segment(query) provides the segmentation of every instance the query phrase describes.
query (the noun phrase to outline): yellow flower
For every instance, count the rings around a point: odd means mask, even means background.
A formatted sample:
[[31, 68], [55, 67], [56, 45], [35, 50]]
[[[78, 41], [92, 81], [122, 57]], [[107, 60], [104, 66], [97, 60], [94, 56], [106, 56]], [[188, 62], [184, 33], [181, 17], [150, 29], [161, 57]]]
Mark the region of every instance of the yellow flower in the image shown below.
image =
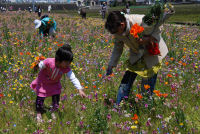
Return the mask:
[[20, 77], [21, 81], [23, 78], [23, 76], [21, 74]]
[[14, 102], [12, 101], [8, 102], [12, 104]]
[[11, 94], [8, 94], [8, 97], [11, 97]]
[[136, 124], [138, 124], [138, 121], [136, 120], [133, 122]]
[[131, 126], [131, 129], [136, 129], [137, 127], [138, 126], [133, 126], [135, 125]]
[[181, 126], [183, 126], [183, 123], [178, 124]]

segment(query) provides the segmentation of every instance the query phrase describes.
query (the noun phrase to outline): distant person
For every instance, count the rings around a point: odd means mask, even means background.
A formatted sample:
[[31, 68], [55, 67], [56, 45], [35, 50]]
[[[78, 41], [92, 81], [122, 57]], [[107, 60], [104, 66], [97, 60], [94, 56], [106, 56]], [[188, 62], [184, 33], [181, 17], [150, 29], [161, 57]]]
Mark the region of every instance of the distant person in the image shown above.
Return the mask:
[[38, 6], [37, 10], [38, 14], [38, 17], [40, 17], [42, 12], [42, 10], [40, 6]]
[[30, 5], [28, 9], [31, 14], [32, 11], [32, 7], [31, 9]]
[[34, 8], [34, 12], [37, 13], [37, 8], [35, 4]]
[[128, 4], [127, 2], [126, 7], [126, 14], [130, 14], [129, 2]]
[[52, 8], [50, 4], [48, 7], [48, 13], [52, 12], [51, 11], [51, 7]]
[[45, 16], [42, 16], [40, 20], [34, 20], [35, 27], [36, 29], [39, 28], [39, 33], [41, 36], [42, 37], [49, 36], [53, 36], [54, 38], [56, 31], [56, 21], [51, 18], [47, 15], [43, 15]]
[[107, 11], [107, 7], [105, 2], [104, 1], [101, 9], [102, 19], [105, 19], [106, 11]]
[[84, 20], [85, 18], [86, 20], [86, 10], [83, 8], [81, 8], [80, 10], [80, 14]]

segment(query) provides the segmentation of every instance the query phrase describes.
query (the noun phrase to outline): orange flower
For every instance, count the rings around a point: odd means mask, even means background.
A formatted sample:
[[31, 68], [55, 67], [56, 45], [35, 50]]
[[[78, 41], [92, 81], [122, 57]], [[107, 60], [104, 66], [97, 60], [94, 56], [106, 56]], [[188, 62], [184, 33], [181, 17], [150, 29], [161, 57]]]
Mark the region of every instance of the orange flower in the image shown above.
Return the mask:
[[81, 83], [81, 85], [84, 85], [84, 83]]
[[35, 57], [35, 59], [37, 62], [40, 58], [39, 57]]
[[165, 62], [165, 65], [168, 66], [169, 64], [169, 62]]
[[165, 93], [161, 95], [164, 97], [165, 98], [169, 95]]
[[150, 87], [150, 85], [146, 84], [148, 85], [144, 85], [144, 87], [147, 91]]
[[134, 120], [138, 120], [138, 115], [136, 114], [133, 115], [135, 116], [130, 119]]
[[139, 37], [138, 34], [143, 32], [144, 30], [145, 29], [141, 26], [140, 26], [136, 23], [131, 27], [130, 34], [134, 36], [134, 38], [138, 38]]
[[31, 53], [30, 52], [26, 52], [26, 55], [31, 55]]
[[89, 86], [85, 86], [85, 89], [89, 88], [87, 87]]
[[161, 97], [162, 95], [163, 94], [160, 93], [156, 94], [158, 97]]
[[142, 99], [143, 98], [141, 94], [136, 94], [136, 96], [138, 99]]
[[108, 76], [114, 77], [114, 73], [113, 73]]
[[94, 85], [93, 88], [96, 88], [96, 85]]
[[172, 57], [169, 59], [172, 61], [175, 59]]
[[106, 70], [106, 69], [103, 65], [102, 70]]
[[98, 74], [98, 77], [102, 77], [102, 74]]
[[175, 91], [175, 88], [171, 88], [172, 91]]
[[171, 74], [167, 74], [168, 77], [172, 78], [172, 75]]
[[38, 59], [42, 60], [47, 59], [43, 56], [39, 56], [41, 57]]
[[180, 61], [178, 62], [181, 64], [184, 62]]
[[23, 55], [23, 52], [18, 53], [21, 55]]
[[185, 59], [187, 57], [185, 56], [181, 57]]
[[50, 51], [53, 49], [51, 47], [47, 49]]
[[196, 55], [199, 53], [196, 51], [193, 53]]
[[188, 49], [184, 48], [182, 49], [185, 51]]
[[108, 42], [108, 40], [105, 40], [105, 42]]
[[37, 62], [34, 62], [32, 63], [30, 68], [33, 69], [37, 64]]
[[83, 56], [87, 55], [85, 54], [87, 53], [83, 53]]
[[[58, 46], [63, 46], [65, 44], [62, 43], [60, 44], [56, 45]], [[58, 42], [57, 41], [57, 43], [58, 43]]]
[[161, 92], [159, 90], [155, 90], [153, 91], [155, 94], [159, 94]]
[[182, 63], [183, 66], [186, 66], [186, 63]]

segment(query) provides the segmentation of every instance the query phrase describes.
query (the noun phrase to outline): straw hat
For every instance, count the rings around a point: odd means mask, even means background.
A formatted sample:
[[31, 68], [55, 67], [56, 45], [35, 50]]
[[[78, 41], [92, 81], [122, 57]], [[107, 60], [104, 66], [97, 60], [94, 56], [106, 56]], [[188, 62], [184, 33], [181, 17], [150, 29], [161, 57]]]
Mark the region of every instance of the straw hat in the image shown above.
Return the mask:
[[36, 19], [35, 21], [34, 19], [35, 29], [36, 29], [40, 27], [42, 23], [41, 20]]

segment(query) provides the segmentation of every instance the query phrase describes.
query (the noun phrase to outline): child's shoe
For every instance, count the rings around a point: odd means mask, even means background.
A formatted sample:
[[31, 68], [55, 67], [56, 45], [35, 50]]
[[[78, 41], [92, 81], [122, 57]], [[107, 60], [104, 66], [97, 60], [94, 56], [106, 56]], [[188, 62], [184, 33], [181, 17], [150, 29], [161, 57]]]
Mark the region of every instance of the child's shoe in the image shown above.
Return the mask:
[[42, 118], [41, 113], [37, 113], [37, 117], [36, 118], [38, 123], [42, 123], [43, 122]]

